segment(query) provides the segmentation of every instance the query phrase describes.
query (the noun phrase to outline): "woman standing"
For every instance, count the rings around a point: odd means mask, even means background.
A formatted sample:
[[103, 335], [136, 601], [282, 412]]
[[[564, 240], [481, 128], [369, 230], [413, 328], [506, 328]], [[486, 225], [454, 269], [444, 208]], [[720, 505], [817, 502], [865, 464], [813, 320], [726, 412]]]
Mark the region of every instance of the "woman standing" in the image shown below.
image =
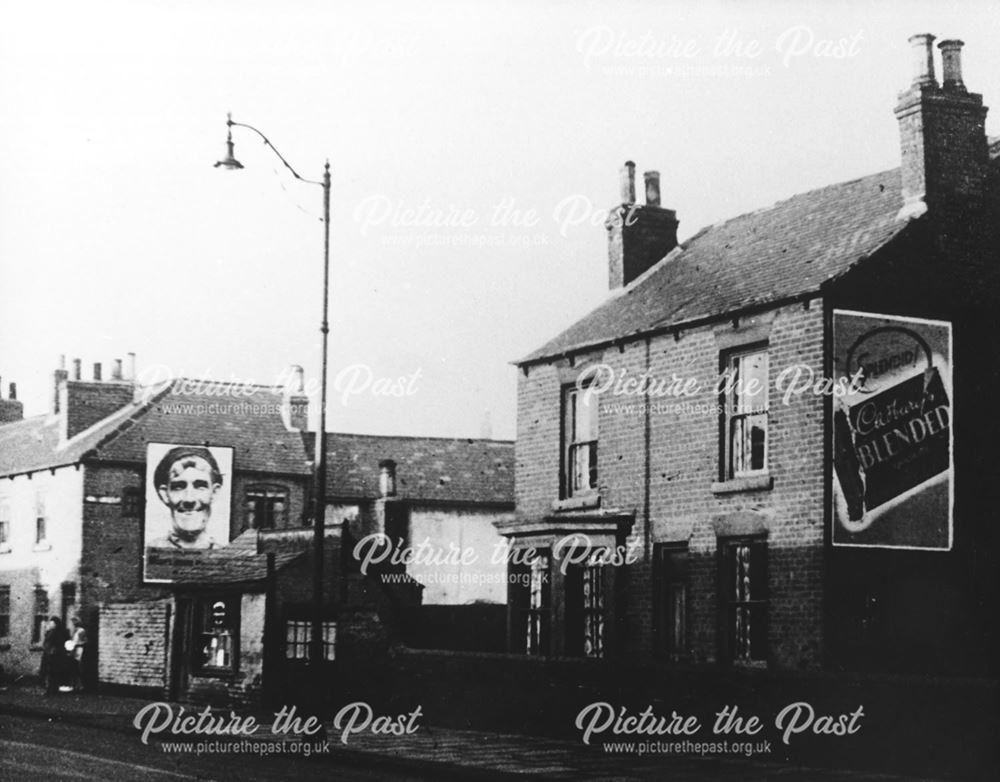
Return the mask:
[[50, 696], [56, 694], [60, 685], [65, 680], [66, 663], [66, 654], [65, 645], [70, 636], [59, 617], [53, 616], [49, 618], [48, 625], [43, 638], [43, 652], [41, 668], [40, 672], [45, 683], [45, 695]]
[[86, 631], [78, 616], [73, 616], [70, 621], [71, 636], [67, 649], [72, 645], [70, 653], [70, 666], [71, 679], [70, 684], [74, 690], [85, 690], [86, 678], [85, 666], [87, 662], [87, 646], [88, 640]]

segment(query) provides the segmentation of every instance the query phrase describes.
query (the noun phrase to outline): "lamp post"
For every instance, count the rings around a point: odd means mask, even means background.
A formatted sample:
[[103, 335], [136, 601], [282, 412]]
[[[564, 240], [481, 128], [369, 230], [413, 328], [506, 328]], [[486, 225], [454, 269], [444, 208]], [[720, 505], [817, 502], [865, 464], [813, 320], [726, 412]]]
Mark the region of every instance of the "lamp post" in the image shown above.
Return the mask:
[[323, 188], [323, 216], [324, 234], [322, 319], [320, 328], [322, 345], [319, 420], [315, 441], [316, 450], [313, 493], [314, 501], [313, 524], [313, 605], [309, 656], [317, 702], [321, 704], [323, 655], [323, 566], [327, 459], [326, 454], [326, 419], [328, 344], [330, 217], [330, 194], [331, 184], [329, 159], [325, 164], [322, 181], [307, 179], [299, 175], [262, 132], [249, 125], [233, 121], [230, 113], [227, 117], [227, 150], [225, 158], [215, 163], [215, 167], [231, 170], [242, 170], [243, 166], [234, 156], [232, 127], [245, 128], [257, 134], [276, 155], [297, 180]]

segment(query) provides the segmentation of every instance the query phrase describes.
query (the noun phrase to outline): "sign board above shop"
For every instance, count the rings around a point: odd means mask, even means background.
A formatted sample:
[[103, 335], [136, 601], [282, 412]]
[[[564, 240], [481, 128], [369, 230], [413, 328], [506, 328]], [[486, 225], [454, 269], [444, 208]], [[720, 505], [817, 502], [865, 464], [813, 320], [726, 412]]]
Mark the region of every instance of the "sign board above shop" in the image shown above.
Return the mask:
[[832, 541], [834, 546], [950, 550], [953, 542], [953, 437], [952, 338], [951, 323], [840, 310], [833, 311], [833, 377], [856, 378], [846, 395], [833, 400], [833, 520]]

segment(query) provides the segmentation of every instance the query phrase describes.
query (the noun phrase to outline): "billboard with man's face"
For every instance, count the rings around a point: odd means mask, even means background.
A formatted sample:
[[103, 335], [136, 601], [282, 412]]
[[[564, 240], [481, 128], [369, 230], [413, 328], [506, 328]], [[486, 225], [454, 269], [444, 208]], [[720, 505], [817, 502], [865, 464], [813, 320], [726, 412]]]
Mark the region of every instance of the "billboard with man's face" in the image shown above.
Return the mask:
[[833, 400], [833, 520], [832, 541], [834, 545], [939, 550], [950, 550], [952, 545], [953, 471], [953, 407], [951, 323], [946, 322], [837, 310], [833, 314], [833, 373], [836, 378], [851, 378], [847, 393]]
[[233, 449], [229, 447], [213, 447], [179, 444], [151, 443], [147, 445], [144, 539], [144, 577], [146, 581], [172, 582], [178, 569], [189, 565], [204, 553], [226, 546], [229, 541], [233, 468]]

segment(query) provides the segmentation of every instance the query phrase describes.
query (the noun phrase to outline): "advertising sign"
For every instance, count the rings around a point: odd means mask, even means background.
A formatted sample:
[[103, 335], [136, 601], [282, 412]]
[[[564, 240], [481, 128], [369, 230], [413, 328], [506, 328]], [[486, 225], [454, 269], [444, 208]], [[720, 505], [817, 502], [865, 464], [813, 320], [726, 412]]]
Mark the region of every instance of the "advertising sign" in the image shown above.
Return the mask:
[[853, 379], [846, 394], [833, 400], [833, 545], [946, 550], [952, 548], [953, 466], [953, 410], [951, 325], [946, 322], [837, 310], [833, 314], [833, 376]]
[[146, 472], [146, 510], [144, 526], [144, 577], [145, 581], [172, 582], [176, 571], [206, 553], [226, 546], [229, 540], [231, 505], [231, 491], [234, 453], [232, 448], [177, 444], [149, 443], [147, 447]]

